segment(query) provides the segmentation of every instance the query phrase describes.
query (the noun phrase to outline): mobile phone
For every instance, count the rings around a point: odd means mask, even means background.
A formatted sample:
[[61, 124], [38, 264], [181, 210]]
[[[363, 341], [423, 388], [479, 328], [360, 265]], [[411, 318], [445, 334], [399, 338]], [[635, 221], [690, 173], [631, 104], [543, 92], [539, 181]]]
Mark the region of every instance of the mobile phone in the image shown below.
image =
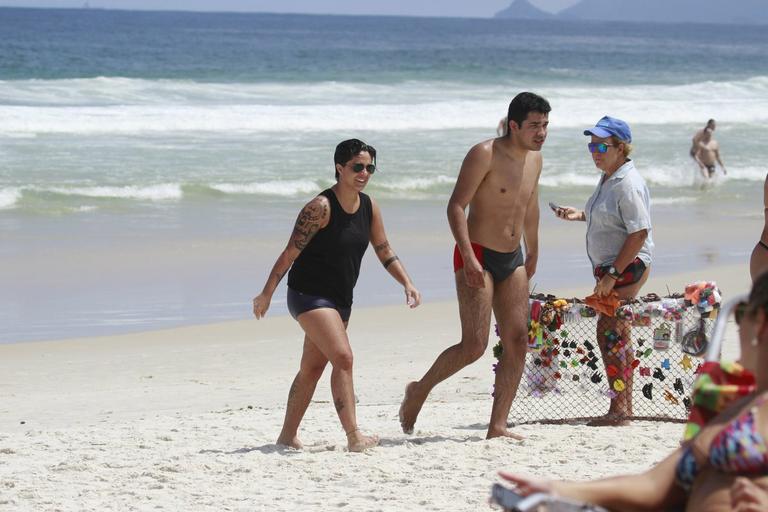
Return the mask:
[[549, 202], [549, 206], [553, 211], [557, 212], [558, 209], [562, 208], [562, 207], [552, 202]]
[[497, 483], [492, 486], [491, 501], [494, 503], [502, 507], [506, 511], [510, 511], [515, 512], [520, 510], [515, 507], [525, 498], [514, 491], [514, 490]]

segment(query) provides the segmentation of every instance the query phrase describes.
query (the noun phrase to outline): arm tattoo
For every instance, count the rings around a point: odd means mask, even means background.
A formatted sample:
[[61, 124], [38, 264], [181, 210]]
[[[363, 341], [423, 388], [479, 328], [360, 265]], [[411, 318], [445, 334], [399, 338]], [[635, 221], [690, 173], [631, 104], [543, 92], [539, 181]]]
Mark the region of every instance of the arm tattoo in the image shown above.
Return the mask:
[[302, 250], [306, 247], [320, 228], [322, 221], [326, 215], [327, 211], [327, 204], [311, 203], [300, 212], [295, 225], [293, 233], [294, 239], [294, 244], [297, 249]]
[[383, 262], [383, 265], [385, 269], [394, 262], [400, 259], [399, 258], [399, 257], [395, 255]]
[[374, 246], [374, 249], [376, 253], [382, 252], [388, 249], [389, 249], [389, 244], [386, 240], [382, 243]]

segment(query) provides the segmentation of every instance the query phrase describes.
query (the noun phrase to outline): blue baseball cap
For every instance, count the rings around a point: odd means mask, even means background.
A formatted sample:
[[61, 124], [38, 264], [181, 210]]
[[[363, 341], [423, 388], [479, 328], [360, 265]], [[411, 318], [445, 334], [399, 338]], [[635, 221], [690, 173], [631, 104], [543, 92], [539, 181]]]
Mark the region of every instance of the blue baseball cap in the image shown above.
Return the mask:
[[623, 141], [631, 144], [632, 138], [631, 131], [627, 123], [619, 119], [608, 116], [605, 116], [599, 120], [595, 127], [584, 131], [583, 135], [592, 135], [603, 138], [614, 136]]

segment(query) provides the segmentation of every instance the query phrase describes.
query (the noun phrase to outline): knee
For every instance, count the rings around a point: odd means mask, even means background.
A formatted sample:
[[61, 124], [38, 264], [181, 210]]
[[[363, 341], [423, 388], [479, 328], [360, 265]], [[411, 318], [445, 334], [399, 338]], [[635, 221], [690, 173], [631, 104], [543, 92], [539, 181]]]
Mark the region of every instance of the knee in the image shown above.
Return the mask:
[[351, 371], [353, 366], [353, 355], [351, 351], [345, 351], [339, 353], [335, 355], [331, 361], [333, 368], [337, 370]]
[[462, 350], [463, 362], [466, 364], [470, 364], [476, 361], [481, 358], [485, 351], [488, 343], [483, 343], [477, 340], [470, 343], [464, 345]]
[[325, 369], [326, 363], [321, 364], [302, 366], [301, 372], [305, 379], [312, 381], [318, 381], [322, 375]]

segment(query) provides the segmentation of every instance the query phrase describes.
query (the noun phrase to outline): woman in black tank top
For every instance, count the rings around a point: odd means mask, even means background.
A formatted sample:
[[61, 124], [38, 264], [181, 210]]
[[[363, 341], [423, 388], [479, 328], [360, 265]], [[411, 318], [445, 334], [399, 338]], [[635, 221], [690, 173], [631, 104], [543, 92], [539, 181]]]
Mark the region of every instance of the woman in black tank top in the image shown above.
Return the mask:
[[337, 183], [310, 201], [300, 212], [286, 249], [279, 256], [260, 295], [253, 299], [253, 314], [259, 319], [266, 314], [277, 285], [290, 268], [287, 299], [289, 310], [306, 334], [300, 368], [289, 392], [285, 421], [276, 443], [296, 448], [302, 447], [297, 434], [300, 422], [310, 402], [317, 383], [329, 361], [332, 367], [331, 386], [335, 408], [347, 436], [348, 450], [361, 451], [378, 444], [378, 436], [363, 435], [357, 426], [352, 373], [353, 356], [346, 330], [353, 300], [353, 290], [359, 274], [361, 261], [369, 243], [373, 245], [377, 255], [384, 267], [404, 288], [407, 303], [412, 309], [420, 304], [421, 297], [387, 240], [379, 206], [362, 191], [375, 171], [376, 150], [356, 138], [341, 142], [337, 147], [334, 158]]

